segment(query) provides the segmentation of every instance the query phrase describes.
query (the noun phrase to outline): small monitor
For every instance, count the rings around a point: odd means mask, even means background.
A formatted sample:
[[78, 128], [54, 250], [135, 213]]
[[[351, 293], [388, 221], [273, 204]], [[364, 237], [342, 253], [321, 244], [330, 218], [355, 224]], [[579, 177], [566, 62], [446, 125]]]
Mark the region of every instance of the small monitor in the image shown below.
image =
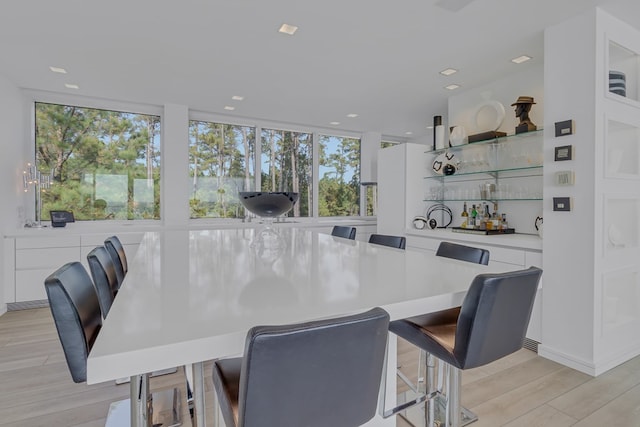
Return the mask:
[[59, 210], [50, 210], [51, 223], [52, 227], [65, 227], [67, 223], [71, 222], [75, 222], [73, 212], [69, 211]]

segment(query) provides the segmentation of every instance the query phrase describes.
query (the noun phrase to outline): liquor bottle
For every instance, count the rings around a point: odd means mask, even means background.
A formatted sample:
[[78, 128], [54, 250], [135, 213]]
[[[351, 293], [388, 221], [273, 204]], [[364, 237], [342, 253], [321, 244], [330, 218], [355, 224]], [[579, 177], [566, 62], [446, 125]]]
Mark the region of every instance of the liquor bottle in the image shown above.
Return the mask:
[[508, 230], [508, 223], [506, 218], [506, 214], [504, 213], [502, 214], [501, 225], [501, 230], [506, 231], [507, 228]]
[[481, 229], [491, 230], [493, 228], [492, 225], [488, 204], [485, 204], [484, 208], [484, 212], [482, 222]]
[[478, 205], [477, 209], [476, 224], [475, 222], [476, 227], [474, 228], [482, 229], [483, 221], [483, 210], [482, 205]]
[[461, 214], [461, 216], [463, 219], [461, 226], [462, 228], [466, 228], [468, 225], [469, 216], [467, 210], [467, 205], [466, 200], [463, 205], [463, 210]]
[[478, 213], [476, 209], [476, 205], [474, 204], [473, 203], [471, 211], [470, 220], [468, 220], [468, 223], [469, 227], [467, 228], [475, 228], [476, 222], [476, 220]]
[[501, 220], [498, 215], [497, 210], [497, 203], [494, 203], [494, 207], [492, 215], [492, 219], [493, 229], [500, 229], [500, 226]]

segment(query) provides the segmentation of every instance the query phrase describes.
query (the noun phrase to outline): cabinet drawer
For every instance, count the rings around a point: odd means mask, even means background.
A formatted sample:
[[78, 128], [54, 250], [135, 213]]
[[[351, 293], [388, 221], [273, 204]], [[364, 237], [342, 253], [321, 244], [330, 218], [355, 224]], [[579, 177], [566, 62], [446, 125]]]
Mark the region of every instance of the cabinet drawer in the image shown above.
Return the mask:
[[525, 257], [524, 250], [518, 249], [511, 249], [499, 247], [470, 244], [470, 246], [473, 246], [489, 250], [490, 254], [490, 260], [505, 263], [512, 264], [520, 266], [524, 266], [525, 262]]
[[439, 245], [442, 240], [433, 238], [422, 237], [410, 236], [410, 235], [406, 237], [406, 246], [411, 248], [433, 250], [431, 251], [436, 251]]
[[144, 234], [137, 232], [133, 233], [112, 233], [81, 235], [81, 245], [93, 248], [104, 244], [104, 240], [109, 237], [116, 235], [120, 241], [124, 245], [134, 244], [136, 245], [140, 243]]
[[79, 261], [80, 257], [80, 251], [78, 246], [69, 248], [53, 248], [31, 249], [24, 249], [16, 250], [16, 255], [15, 264], [16, 270], [52, 268], [57, 268], [68, 262], [75, 261]]
[[20, 238], [16, 238], [16, 249], [28, 249], [51, 248], [76, 247], [80, 245], [80, 236], [62, 235], [55, 237]]
[[15, 280], [15, 298], [16, 302], [39, 300], [47, 299], [44, 283], [45, 278], [55, 271], [55, 267], [51, 269], [37, 269], [20, 271], [16, 271]]

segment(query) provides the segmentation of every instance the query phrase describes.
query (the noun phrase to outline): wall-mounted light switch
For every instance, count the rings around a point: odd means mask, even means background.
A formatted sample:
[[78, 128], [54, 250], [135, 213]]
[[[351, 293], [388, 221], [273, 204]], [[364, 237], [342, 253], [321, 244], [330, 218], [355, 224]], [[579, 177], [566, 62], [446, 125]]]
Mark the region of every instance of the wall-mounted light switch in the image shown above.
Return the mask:
[[554, 197], [553, 200], [553, 210], [556, 211], [571, 211], [571, 198], [569, 197]]
[[573, 120], [566, 120], [559, 122], [555, 122], [555, 136], [558, 137], [563, 136], [570, 135], [574, 133], [574, 124]]
[[565, 146], [555, 147], [554, 152], [554, 161], [561, 161], [572, 160], [573, 158], [573, 147], [572, 145], [569, 145]]

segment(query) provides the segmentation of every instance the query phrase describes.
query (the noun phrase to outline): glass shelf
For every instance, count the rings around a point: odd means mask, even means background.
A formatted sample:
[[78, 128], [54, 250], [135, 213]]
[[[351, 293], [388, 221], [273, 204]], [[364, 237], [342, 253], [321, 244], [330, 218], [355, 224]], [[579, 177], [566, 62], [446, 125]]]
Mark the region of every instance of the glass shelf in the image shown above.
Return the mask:
[[[541, 164], [536, 166], [518, 167], [511, 168], [507, 168], [492, 170], [480, 171], [466, 172], [456, 173], [452, 175], [439, 175], [425, 176], [424, 179], [438, 179], [442, 180], [449, 179], [453, 179], [457, 177], [473, 176], [477, 176], [482, 174], [494, 176], [501, 173], [524, 171], [540, 170], [540, 173], [533, 175], [536, 176], [541, 176], [543, 167]], [[513, 176], [504, 176], [501, 178], [522, 178], [522, 175], [515, 175]]]
[[543, 128], [540, 128], [535, 131], [528, 132], [517, 134], [513, 134], [470, 143], [436, 150], [425, 151], [425, 153], [434, 155], [444, 153], [448, 151], [454, 152], [472, 148], [475, 147], [492, 144], [497, 144], [530, 138], [542, 137], [543, 133]]
[[424, 202], [498, 202], [503, 201], [501, 202], [508, 201], [542, 201], [542, 198], [494, 198], [490, 199], [470, 198], [463, 199], [459, 198], [449, 198], [445, 199], [423, 199]]
[[610, 98], [623, 102], [630, 102], [630, 105], [637, 105], [640, 100], [637, 81], [640, 63], [638, 53], [628, 48], [610, 40], [608, 46], [609, 68], [609, 72], [606, 77], [607, 81], [605, 85]]

